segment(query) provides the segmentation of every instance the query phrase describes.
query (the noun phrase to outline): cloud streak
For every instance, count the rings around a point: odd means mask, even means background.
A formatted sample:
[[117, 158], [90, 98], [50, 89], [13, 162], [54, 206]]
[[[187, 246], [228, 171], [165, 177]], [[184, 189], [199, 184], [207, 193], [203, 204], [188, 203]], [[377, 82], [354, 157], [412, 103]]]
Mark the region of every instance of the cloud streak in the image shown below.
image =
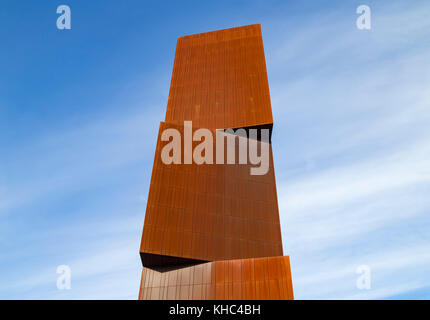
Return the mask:
[[[430, 71], [427, 67], [430, 47], [422, 44], [430, 26], [422, 13], [430, 8], [424, 1], [407, 8], [396, 2], [390, 5], [371, 3], [374, 22], [371, 32], [359, 32], [350, 25], [354, 18], [346, 15], [344, 10], [331, 11], [319, 18], [311, 16], [303, 21], [290, 21], [288, 25], [301, 24], [298, 33], [290, 31], [284, 41], [265, 41], [266, 52], [274, 52], [268, 60], [275, 124], [273, 139], [280, 211], [285, 253], [291, 256], [295, 295], [299, 299], [345, 299], [428, 298], [430, 293], [430, 278], [426, 273], [430, 264], [430, 239], [425, 233], [430, 227], [428, 191], [430, 187], [430, 108]], [[356, 288], [356, 268], [364, 263], [372, 270], [372, 289], [363, 291]]]

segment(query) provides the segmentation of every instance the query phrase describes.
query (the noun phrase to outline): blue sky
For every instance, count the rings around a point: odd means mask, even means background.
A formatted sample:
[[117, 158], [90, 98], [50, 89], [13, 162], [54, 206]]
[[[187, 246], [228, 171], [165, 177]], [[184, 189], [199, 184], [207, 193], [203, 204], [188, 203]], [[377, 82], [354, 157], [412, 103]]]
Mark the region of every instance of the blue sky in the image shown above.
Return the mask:
[[[0, 299], [133, 299], [137, 297], [141, 266], [138, 254], [159, 120], [164, 119], [177, 36], [255, 23], [262, 25], [274, 119], [273, 139], [276, 175], [285, 254], [291, 257], [294, 290], [297, 299], [430, 299], [430, 40], [430, 3], [426, 1], [210, 1], [151, 2], [141, 1], [54, 1], [6, 0], [0, 7]], [[355, 9], [362, 4], [368, 4], [372, 11], [372, 30], [357, 30]], [[72, 12], [72, 30], [56, 29], [56, 7], [61, 4], [69, 5]], [[56, 268], [64, 263], [72, 268], [71, 290], [58, 290]], [[371, 271], [371, 290], [361, 290], [356, 287], [356, 267], [367, 264]]]

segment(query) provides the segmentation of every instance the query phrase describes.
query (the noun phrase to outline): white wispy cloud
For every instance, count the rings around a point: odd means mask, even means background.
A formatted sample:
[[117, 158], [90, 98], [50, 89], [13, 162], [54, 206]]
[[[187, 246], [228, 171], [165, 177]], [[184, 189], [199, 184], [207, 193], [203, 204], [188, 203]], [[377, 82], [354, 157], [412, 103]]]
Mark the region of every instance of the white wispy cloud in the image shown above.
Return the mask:
[[[140, 238], [145, 214], [146, 198], [151, 171], [159, 122], [162, 118], [163, 108], [156, 106], [143, 108], [138, 105], [143, 103], [138, 100], [126, 109], [113, 105], [107, 112], [84, 121], [78, 126], [64, 128], [48, 135], [36, 135], [23, 144], [14, 146], [4, 160], [11, 179], [0, 184], [0, 245], [2, 253], [0, 257], [0, 298], [7, 299], [137, 299], [141, 267], [139, 253]], [[56, 267], [63, 264], [70, 265], [72, 272], [72, 289], [61, 291], [56, 288]], [[128, 96], [121, 103], [133, 99]]]
[[[430, 265], [430, 240], [425, 231], [430, 227], [428, 190], [430, 190], [430, 71], [427, 67], [430, 47], [422, 44], [430, 25], [423, 12], [428, 11], [428, 4], [422, 2], [406, 7], [396, 2], [391, 4], [371, 4], [374, 23], [369, 33], [357, 31], [354, 25], [355, 15], [347, 16], [344, 10], [334, 10], [320, 17], [316, 16], [297, 22], [301, 27], [299, 31], [290, 30], [284, 36], [276, 34], [278, 41], [265, 41], [266, 52], [273, 52], [268, 59], [269, 70], [275, 126], [273, 138], [279, 202], [285, 253], [291, 256], [295, 294], [296, 298], [321, 299], [381, 299], [395, 296], [406, 297], [415, 290], [430, 288], [430, 278], [426, 273]], [[363, 291], [356, 288], [356, 268], [364, 263], [372, 269], [372, 289]], [[291, 20], [287, 26], [296, 25]]]

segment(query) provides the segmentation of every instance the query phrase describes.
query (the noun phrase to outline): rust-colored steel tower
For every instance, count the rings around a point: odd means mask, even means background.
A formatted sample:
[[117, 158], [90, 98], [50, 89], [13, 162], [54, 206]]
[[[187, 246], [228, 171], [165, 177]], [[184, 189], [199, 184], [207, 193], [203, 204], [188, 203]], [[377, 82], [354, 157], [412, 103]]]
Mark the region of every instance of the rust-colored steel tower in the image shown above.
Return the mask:
[[[161, 150], [168, 142], [161, 140], [161, 133], [169, 127], [184, 133], [184, 121], [192, 121], [192, 131], [206, 127], [214, 133], [216, 129], [261, 128], [272, 129], [273, 122], [262, 38], [260, 25], [246, 26], [186, 36], [178, 38], [165, 120], [160, 125], [140, 250], [143, 268], [139, 295], [139, 299], [293, 299], [293, 293], [289, 257], [283, 254], [271, 143], [269, 147], [270, 159], [268, 172], [264, 175], [250, 175], [251, 164], [183, 164], [164, 164], [161, 159]], [[185, 139], [182, 133], [181, 146]]]

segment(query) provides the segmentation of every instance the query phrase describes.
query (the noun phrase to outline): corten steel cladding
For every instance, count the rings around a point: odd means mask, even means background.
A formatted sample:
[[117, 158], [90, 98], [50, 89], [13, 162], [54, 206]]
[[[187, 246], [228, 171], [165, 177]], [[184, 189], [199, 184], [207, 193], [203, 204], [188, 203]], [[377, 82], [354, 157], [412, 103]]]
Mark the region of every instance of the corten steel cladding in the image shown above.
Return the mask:
[[260, 24], [241, 27], [187, 36], [178, 39], [165, 121], [160, 124], [140, 250], [143, 268], [139, 299], [293, 299], [293, 293], [289, 257], [283, 255], [271, 142], [269, 145], [269, 169], [266, 175], [250, 175], [251, 164], [214, 164], [184, 164], [184, 153], [181, 154], [181, 164], [164, 164], [161, 159], [161, 150], [168, 142], [160, 140], [163, 129], [174, 128], [181, 133], [181, 146], [184, 145], [184, 121], [192, 121], [192, 132], [200, 128], [207, 128], [215, 135], [216, 129], [261, 128], [272, 130], [273, 120]]

